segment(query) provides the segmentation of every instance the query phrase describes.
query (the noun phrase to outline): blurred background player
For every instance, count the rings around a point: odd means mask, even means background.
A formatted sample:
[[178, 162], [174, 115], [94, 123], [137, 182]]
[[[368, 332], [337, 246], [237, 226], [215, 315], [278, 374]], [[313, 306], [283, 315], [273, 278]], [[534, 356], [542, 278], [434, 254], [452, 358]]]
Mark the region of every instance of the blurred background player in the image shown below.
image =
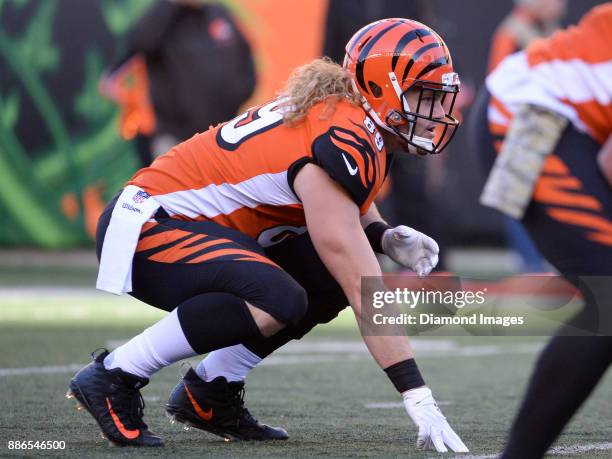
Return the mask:
[[[507, 56], [524, 49], [535, 39], [548, 37], [561, 26], [560, 22], [566, 14], [567, 6], [567, 0], [515, 0], [515, 7], [497, 28], [492, 40], [488, 65], [490, 73]], [[504, 227], [507, 244], [520, 258], [521, 264], [519, 270], [523, 272], [542, 272], [547, 270], [541, 256], [526, 231], [518, 221], [508, 217], [504, 217]]]
[[565, 16], [567, 8], [567, 0], [514, 0], [515, 7], [504, 19], [495, 31], [492, 39], [488, 65], [490, 73], [506, 56], [524, 49], [535, 39], [547, 37], [561, 27], [561, 21]]
[[[371, 354], [403, 397], [405, 408], [418, 429], [417, 448], [468, 451], [442, 414], [420, 374], [404, 328], [373, 334], [362, 306], [361, 277], [382, 275], [373, 250], [385, 253], [423, 278], [437, 265], [438, 247], [434, 240], [405, 225], [393, 228], [384, 222], [373, 204], [393, 160], [386, 148], [422, 155], [440, 153], [453, 137], [459, 122], [451, 116], [459, 84], [447, 46], [435, 32], [421, 23], [404, 19], [390, 19], [371, 23], [356, 33], [349, 43], [343, 68], [327, 60], [316, 60], [296, 71], [283, 95], [182, 143], [136, 174], [120, 194], [109, 205], [100, 219], [97, 242], [100, 265], [97, 288], [118, 294], [127, 293], [170, 314], [111, 353], [101, 352], [70, 381], [70, 394], [88, 409], [108, 439], [119, 445], [161, 446], [164, 442], [145, 425], [140, 390], [159, 369], [186, 358], [245, 342], [263, 343], [280, 332], [298, 326], [308, 313], [308, 293], [291, 274], [266, 256], [261, 246], [291, 230], [299, 234], [308, 231], [314, 248], [346, 297], [341, 305], [351, 304]], [[239, 421], [247, 423], [246, 429], [284, 440], [286, 432], [258, 424], [253, 418], [237, 417], [243, 404], [227, 398], [217, 405], [204, 404], [198, 393], [206, 391], [205, 382], [188, 373], [173, 392], [166, 409], [179, 420], [227, 437], [240, 438]], [[232, 430], [215, 420], [219, 415], [233, 422]], [[216, 382], [226, 387], [230, 384], [222, 377]], [[372, 291], [384, 288], [381, 281]]]
[[[612, 2], [592, 10], [575, 26], [532, 44], [526, 51], [512, 55], [501, 62], [487, 80], [486, 90], [481, 93], [474, 111], [474, 146], [478, 148], [490, 174], [481, 197], [481, 202], [521, 221], [544, 257], [582, 292], [585, 303], [584, 309], [554, 336], [538, 359], [520, 410], [514, 422], [503, 457], [525, 459], [542, 457], [563, 428], [594, 388], [612, 361], [611, 313], [612, 235], [612, 62]], [[496, 159], [494, 149], [500, 151]]]
[[218, 2], [199, 0], [157, 0], [128, 32], [123, 43], [123, 49], [101, 81], [102, 92], [117, 101], [124, 110], [121, 129], [125, 139], [135, 137], [142, 165], [146, 166], [156, 157], [166, 152], [176, 144], [213, 125], [235, 116], [241, 106], [251, 95], [255, 87], [255, 71], [250, 46], [227, 10]]

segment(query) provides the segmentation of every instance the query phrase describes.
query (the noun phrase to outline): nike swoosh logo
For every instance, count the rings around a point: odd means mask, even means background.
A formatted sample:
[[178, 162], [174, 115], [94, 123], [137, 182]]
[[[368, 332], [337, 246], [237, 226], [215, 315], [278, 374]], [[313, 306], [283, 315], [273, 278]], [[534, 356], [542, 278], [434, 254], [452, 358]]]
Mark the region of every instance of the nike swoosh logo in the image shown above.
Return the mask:
[[213, 407], [208, 410], [203, 410], [191, 393], [185, 383], [183, 383], [185, 389], [188, 397], [197, 415], [205, 421], [210, 421], [213, 417]]
[[350, 174], [352, 176], [356, 175], [358, 171], [358, 167], [354, 167], [354, 168], [351, 166], [344, 153], [342, 153], [342, 156]]
[[109, 398], [107, 396], [106, 400], [108, 409], [112, 419], [116, 427], [122, 435], [128, 439], [133, 439], [137, 438], [140, 434], [140, 429], [131, 430], [126, 428], [120, 420], [116, 414], [113, 409]]

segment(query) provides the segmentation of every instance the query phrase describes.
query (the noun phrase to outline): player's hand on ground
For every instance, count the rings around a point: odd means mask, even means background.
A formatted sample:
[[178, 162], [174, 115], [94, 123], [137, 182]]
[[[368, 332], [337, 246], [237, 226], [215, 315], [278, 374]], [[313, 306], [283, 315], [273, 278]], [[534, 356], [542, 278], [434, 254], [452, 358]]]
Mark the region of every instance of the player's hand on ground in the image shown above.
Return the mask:
[[382, 238], [382, 248], [385, 254], [399, 264], [412, 270], [417, 273], [419, 277], [424, 277], [428, 275], [438, 262], [439, 247], [435, 240], [428, 236], [412, 228], [402, 225], [389, 229], [384, 232]]
[[434, 400], [431, 390], [427, 387], [423, 386], [403, 393], [404, 404], [408, 414], [418, 429], [418, 435], [416, 445], [417, 449], [425, 450], [434, 449], [439, 452], [448, 452], [447, 447], [453, 451], [459, 453], [470, 451], [450, 426]]

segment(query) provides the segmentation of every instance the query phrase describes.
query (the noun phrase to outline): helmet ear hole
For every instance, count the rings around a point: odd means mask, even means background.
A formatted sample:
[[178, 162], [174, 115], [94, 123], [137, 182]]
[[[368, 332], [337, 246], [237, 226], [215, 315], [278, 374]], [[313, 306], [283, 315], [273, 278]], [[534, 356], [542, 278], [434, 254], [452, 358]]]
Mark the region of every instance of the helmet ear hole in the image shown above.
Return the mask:
[[368, 83], [370, 90], [370, 91], [375, 98], [378, 98], [382, 96], [382, 88], [377, 84], [372, 81], [369, 81]]

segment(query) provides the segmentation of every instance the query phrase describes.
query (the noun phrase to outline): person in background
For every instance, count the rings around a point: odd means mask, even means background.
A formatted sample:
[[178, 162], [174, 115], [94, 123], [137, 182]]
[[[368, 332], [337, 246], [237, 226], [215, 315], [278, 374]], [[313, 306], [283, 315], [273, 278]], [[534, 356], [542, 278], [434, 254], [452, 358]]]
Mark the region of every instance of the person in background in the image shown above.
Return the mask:
[[487, 78], [486, 87], [479, 95], [470, 122], [474, 122], [473, 144], [490, 173], [480, 199], [483, 204], [498, 210], [522, 223], [544, 257], [581, 292], [585, 306], [553, 336], [538, 358], [519, 410], [514, 420], [502, 459], [541, 458], [600, 381], [612, 361], [612, 284], [609, 277], [612, 273], [612, 102], [612, 47], [612, 1], [592, 9], [577, 25], [556, 33], [552, 37], [534, 42], [525, 50], [505, 58]]
[[514, 0], [515, 8], [508, 14], [497, 28], [493, 36], [490, 50], [488, 68], [490, 72], [507, 56], [525, 48], [535, 39], [548, 37], [555, 31], [560, 28], [560, 20], [565, 16], [567, 9], [567, 0]]
[[[127, 138], [136, 136], [138, 152], [143, 166], [147, 166], [156, 157], [166, 152], [176, 144], [213, 125], [233, 117], [253, 92], [256, 81], [254, 65], [250, 46], [226, 9], [216, 2], [192, 0], [159, 0], [152, 5], [127, 33], [124, 51], [119, 55], [101, 81], [101, 91], [122, 105], [126, 114], [121, 127], [122, 135]], [[131, 78], [131, 84], [125, 82]]]
[[[535, 39], [547, 37], [560, 27], [559, 21], [565, 16], [567, 8], [567, 0], [515, 0], [515, 7], [505, 18], [496, 30], [492, 39], [489, 57], [488, 68], [490, 73], [507, 56], [524, 49]], [[530, 237], [520, 223], [511, 218], [504, 218], [504, 229], [507, 243], [520, 258], [520, 272], [542, 272], [547, 270], [542, 258]]]

